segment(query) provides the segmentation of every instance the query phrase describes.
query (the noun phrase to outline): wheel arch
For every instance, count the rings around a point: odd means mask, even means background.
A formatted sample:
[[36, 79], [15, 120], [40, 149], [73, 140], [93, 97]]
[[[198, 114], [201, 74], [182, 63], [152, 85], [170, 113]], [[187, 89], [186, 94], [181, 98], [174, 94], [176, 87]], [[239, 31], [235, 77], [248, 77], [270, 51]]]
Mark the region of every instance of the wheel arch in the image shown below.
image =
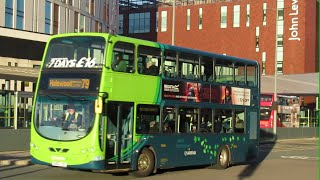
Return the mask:
[[154, 158], [154, 166], [153, 173], [156, 173], [157, 171], [157, 162], [158, 164], [157, 160], [157, 156], [156, 151], [152, 145], [146, 145], [142, 147], [141, 147], [138, 152], [137, 154], [139, 155], [135, 157], [138, 158], [140, 153], [141, 153], [144, 148], [146, 148], [150, 150], [151, 150], [152, 154], [153, 152]]
[[229, 146], [230, 145], [225, 144], [221, 144], [218, 150], [218, 155], [216, 159], [216, 163], [217, 165], [218, 159], [220, 157], [218, 157], [223, 147], [225, 147], [228, 151], [228, 160], [229, 158], [228, 164], [228, 168], [232, 163], [232, 155], [231, 150]]

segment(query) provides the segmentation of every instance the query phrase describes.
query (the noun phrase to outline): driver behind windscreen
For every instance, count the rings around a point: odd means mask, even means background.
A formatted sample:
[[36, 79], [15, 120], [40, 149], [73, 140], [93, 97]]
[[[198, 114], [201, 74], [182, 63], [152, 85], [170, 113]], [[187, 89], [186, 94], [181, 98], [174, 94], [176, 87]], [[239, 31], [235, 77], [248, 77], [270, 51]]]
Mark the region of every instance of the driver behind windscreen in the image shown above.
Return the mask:
[[67, 108], [67, 112], [64, 119], [64, 126], [62, 127], [69, 128], [80, 128], [82, 124], [82, 115], [80, 113], [76, 112], [74, 104], [68, 104]]

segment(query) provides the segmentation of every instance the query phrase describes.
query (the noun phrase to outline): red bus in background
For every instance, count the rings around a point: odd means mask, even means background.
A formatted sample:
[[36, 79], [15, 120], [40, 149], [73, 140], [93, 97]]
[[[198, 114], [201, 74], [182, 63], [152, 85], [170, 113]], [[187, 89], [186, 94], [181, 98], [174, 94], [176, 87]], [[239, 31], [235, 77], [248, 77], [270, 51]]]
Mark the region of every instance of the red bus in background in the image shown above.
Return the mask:
[[[277, 97], [278, 105], [277, 120], [277, 127], [299, 127], [299, 116], [300, 112], [299, 97], [295, 96], [290, 96], [278, 95]], [[272, 103], [274, 102], [274, 98], [273, 94], [261, 94], [260, 99], [260, 128], [273, 128], [274, 118], [274, 111], [272, 108]]]

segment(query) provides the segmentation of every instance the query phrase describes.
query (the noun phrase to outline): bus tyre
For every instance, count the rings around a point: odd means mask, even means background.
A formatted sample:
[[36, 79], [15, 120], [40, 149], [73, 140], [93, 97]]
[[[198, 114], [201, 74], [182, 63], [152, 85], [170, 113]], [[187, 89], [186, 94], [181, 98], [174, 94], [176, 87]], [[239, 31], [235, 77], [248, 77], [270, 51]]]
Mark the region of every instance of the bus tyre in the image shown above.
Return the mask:
[[227, 146], [222, 145], [220, 149], [217, 157], [217, 161], [216, 168], [219, 169], [226, 169], [229, 165], [230, 158], [229, 154], [229, 150], [228, 150]]
[[137, 170], [134, 171], [130, 173], [132, 175], [138, 177], [144, 177], [148, 176], [153, 172], [155, 164], [155, 158], [153, 153], [150, 149], [146, 148], [144, 148], [139, 155], [137, 163]]

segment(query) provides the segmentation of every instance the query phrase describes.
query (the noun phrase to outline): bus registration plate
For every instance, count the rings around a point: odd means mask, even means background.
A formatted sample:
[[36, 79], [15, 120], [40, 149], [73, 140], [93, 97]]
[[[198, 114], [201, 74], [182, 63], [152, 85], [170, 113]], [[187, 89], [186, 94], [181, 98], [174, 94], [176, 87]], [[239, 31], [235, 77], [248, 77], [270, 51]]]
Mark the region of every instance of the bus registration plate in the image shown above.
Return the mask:
[[67, 167], [67, 163], [65, 162], [52, 162], [52, 166], [63, 167]]

